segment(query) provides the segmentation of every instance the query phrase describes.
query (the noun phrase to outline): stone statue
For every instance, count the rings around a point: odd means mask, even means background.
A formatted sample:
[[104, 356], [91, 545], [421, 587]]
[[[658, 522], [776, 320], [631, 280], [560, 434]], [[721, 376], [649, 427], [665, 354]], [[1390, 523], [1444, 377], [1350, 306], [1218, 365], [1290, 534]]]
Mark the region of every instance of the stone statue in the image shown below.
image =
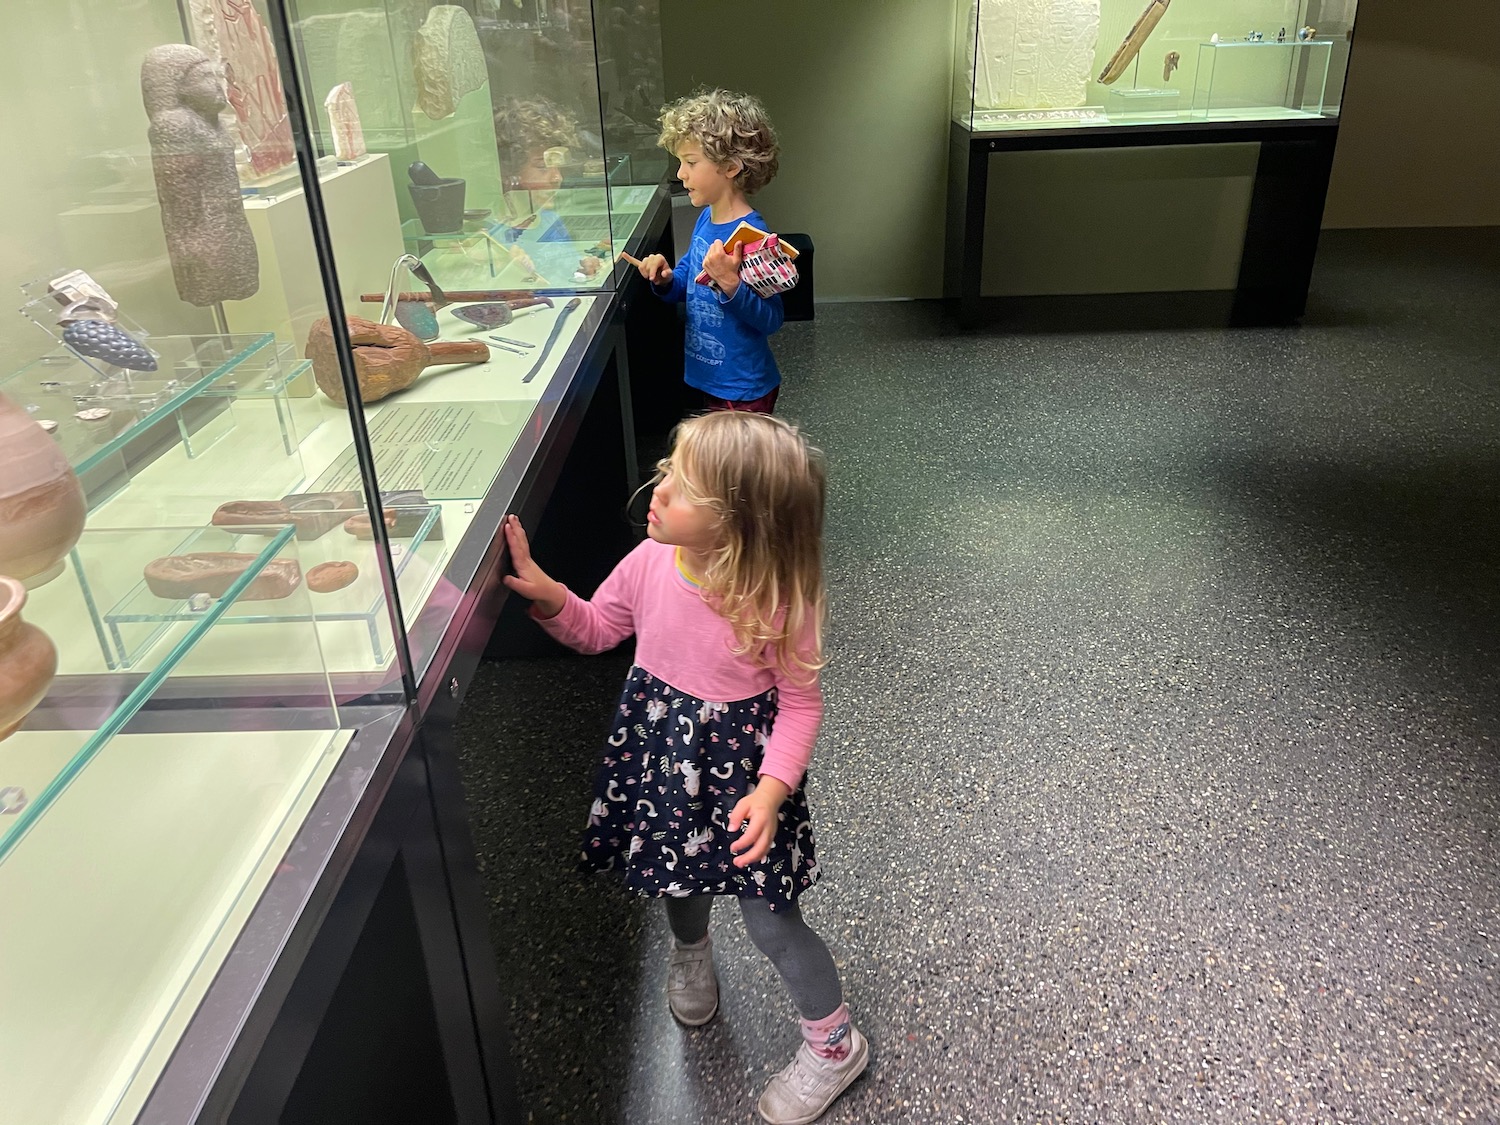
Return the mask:
[[218, 118], [228, 104], [222, 80], [214, 63], [198, 49], [182, 43], [154, 47], [144, 58], [141, 74], [142, 94], [150, 124], [148, 134], [163, 228], [179, 297], [196, 306], [249, 298], [258, 290], [258, 254], [241, 202], [234, 143]]

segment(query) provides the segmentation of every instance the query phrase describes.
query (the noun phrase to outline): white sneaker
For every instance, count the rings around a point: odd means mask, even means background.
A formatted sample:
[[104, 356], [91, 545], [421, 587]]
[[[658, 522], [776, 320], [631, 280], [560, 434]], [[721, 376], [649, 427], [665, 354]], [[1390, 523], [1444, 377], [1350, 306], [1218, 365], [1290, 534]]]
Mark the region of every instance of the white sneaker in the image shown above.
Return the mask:
[[762, 1117], [772, 1125], [807, 1125], [821, 1117], [837, 1097], [865, 1070], [869, 1060], [869, 1042], [851, 1025], [849, 1031], [849, 1053], [841, 1060], [825, 1059], [818, 1055], [804, 1042], [798, 1050], [791, 1063], [773, 1078], [760, 1098], [757, 1107]]
[[673, 1016], [684, 1026], [697, 1027], [707, 1023], [716, 1014], [719, 1002], [719, 988], [713, 966], [711, 938], [705, 938], [701, 947], [682, 947], [674, 940], [669, 966], [666, 989], [669, 1006]]

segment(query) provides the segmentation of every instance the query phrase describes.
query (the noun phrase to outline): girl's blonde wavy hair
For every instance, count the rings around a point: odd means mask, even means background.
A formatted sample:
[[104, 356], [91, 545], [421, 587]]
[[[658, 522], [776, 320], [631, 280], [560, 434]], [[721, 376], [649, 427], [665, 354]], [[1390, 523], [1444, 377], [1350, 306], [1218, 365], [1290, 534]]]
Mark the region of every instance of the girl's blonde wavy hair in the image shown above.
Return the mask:
[[705, 158], [720, 167], [737, 160], [742, 167], [734, 182], [748, 196], [764, 187], [776, 175], [779, 164], [779, 142], [765, 108], [755, 96], [716, 89], [705, 89], [667, 104], [661, 112], [659, 145], [675, 156], [684, 143], [690, 141], [699, 144]]
[[826, 488], [824, 458], [793, 425], [772, 416], [746, 412], [720, 411], [691, 418], [676, 427], [670, 459], [660, 462], [654, 484], [671, 471], [684, 498], [715, 511], [723, 539], [701, 579], [703, 597], [732, 625], [737, 652], [764, 667], [778, 669], [796, 682], [809, 682], [823, 665], [822, 632], [826, 608], [822, 564], [822, 535]]

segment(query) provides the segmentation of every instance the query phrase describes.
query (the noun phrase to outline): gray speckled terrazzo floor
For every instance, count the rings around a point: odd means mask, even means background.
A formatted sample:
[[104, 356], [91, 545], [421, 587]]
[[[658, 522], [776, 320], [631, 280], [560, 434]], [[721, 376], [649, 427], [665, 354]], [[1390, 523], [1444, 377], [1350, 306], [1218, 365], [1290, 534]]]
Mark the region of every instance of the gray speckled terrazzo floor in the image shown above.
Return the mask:
[[[831, 458], [829, 711], [810, 789], [825, 876], [805, 910], [832, 946], [876, 1060], [826, 1122], [1500, 1121], [1500, 364], [1500, 237], [1428, 232], [1326, 235], [1308, 318], [1300, 329], [1129, 333], [953, 332], [929, 305], [820, 306], [816, 324], [789, 325], [776, 344], [788, 380], [781, 412], [804, 423]], [[798, 1043], [792, 1006], [725, 903], [714, 914], [724, 1008], [704, 1030], [673, 1025], [660, 992], [668, 934], [658, 910], [570, 872], [596, 747], [627, 661], [618, 657], [514, 660], [485, 666], [465, 705], [464, 764], [514, 1018], [525, 1099], [533, 1121], [648, 1124], [755, 1121], [754, 1098]]]

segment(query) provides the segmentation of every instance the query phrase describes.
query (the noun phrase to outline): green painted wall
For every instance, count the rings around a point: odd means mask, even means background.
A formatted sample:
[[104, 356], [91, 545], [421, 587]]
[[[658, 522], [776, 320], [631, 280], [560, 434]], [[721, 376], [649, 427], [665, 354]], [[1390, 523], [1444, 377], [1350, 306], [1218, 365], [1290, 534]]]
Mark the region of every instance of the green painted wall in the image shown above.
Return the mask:
[[816, 280], [818, 298], [935, 296], [941, 291], [949, 90], [953, 17], [949, 0], [767, 0], [749, 4], [722, 0], [662, 0], [666, 96], [675, 98], [703, 83], [751, 91], [765, 102], [783, 142], [781, 172], [755, 201], [777, 230], [811, 232], [817, 243]]

